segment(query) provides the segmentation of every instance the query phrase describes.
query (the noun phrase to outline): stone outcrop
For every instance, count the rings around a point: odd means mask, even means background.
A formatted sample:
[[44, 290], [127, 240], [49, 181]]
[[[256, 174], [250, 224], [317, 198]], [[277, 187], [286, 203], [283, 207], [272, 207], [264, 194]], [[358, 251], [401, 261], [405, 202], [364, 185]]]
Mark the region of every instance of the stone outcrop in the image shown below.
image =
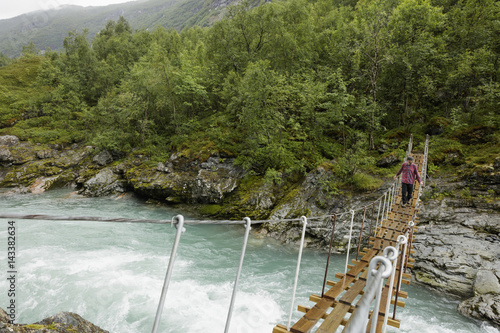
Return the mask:
[[110, 195], [118, 193], [122, 193], [127, 191], [127, 181], [121, 178], [119, 174], [115, 172], [113, 168], [104, 168], [91, 178], [83, 183], [83, 189], [79, 192], [83, 195], [97, 197]]
[[500, 266], [496, 267], [500, 257], [500, 238], [497, 233], [486, 232], [489, 227], [494, 228], [496, 223], [498, 229], [498, 214], [481, 213], [474, 209], [469, 208], [455, 209], [446, 206], [446, 200], [443, 200], [440, 205], [435, 206], [431, 203], [426, 204], [422, 210], [418, 232], [415, 236], [414, 248], [416, 252], [415, 277], [419, 281], [461, 296], [473, 296], [473, 286], [479, 269], [483, 268], [500, 271]]
[[18, 145], [20, 142], [19, 138], [15, 136], [11, 135], [6, 135], [4, 136], [0, 136], [0, 146], [6, 145], [4, 146], [10, 147]]
[[136, 167], [124, 165], [124, 176], [134, 192], [146, 197], [173, 203], [186, 203], [219, 204], [224, 198], [235, 190], [245, 173], [241, 168], [233, 164], [234, 159], [217, 156], [211, 156], [204, 162], [194, 161], [190, 162], [177, 154], [173, 154], [167, 163], [159, 163], [154, 167], [147, 167], [142, 164]]
[[401, 161], [397, 155], [393, 153], [386, 156], [381, 157], [377, 162], [376, 164], [378, 167], [382, 167], [387, 168], [398, 164], [402, 162]]
[[55, 145], [43, 145], [20, 141], [16, 137], [10, 136], [1, 136], [0, 142], [5, 144], [0, 146], [0, 186], [22, 189], [27, 192], [38, 193], [42, 192], [51, 188], [59, 187], [71, 184], [75, 184], [76, 179], [80, 174], [85, 174], [85, 177], [89, 178], [99, 170], [87, 169], [91, 161], [90, 156], [94, 154], [95, 148], [87, 146], [75, 146], [63, 149], [59, 146]]
[[97, 163], [98, 165], [103, 166], [107, 165], [113, 162], [113, 158], [111, 154], [111, 153], [106, 150], [104, 150], [102, 151], [93, 157], [93, 162]]
[[485, 321], [489, 321], [498, 327], [500, 327], [500, 294], [483, 294], [469, 299], [461, 303], [458, 307], [458, 311], [464, 315], [470, 317]]
[[4, 310], [0, 308], [0, 333], [13, 333], [11, 332], [24, 333], [73, 333], [77, 332], [82, 333], [110, 333], [107, 331], [102, 329], [86, 320], [77, 314], [69, 312], [60, 312], [53, 316], [44, 319], [38, 322], [31, 324], [11, 324], [9, 316]]
[[499, 182], [494, 170], [490, 170], [487, 175], [477, 173], [458, 181], [442, 178], [430, 182], [419, 217], [420, 221], [414, 244], [416, 262], [413, 271], [416, 281], [446, 292], [460, 296], [463, 300], [458, 309], [462, 314], [482, 320], [487, 320], [497, 325], [500, 321], [500, 249], [500, 222]]

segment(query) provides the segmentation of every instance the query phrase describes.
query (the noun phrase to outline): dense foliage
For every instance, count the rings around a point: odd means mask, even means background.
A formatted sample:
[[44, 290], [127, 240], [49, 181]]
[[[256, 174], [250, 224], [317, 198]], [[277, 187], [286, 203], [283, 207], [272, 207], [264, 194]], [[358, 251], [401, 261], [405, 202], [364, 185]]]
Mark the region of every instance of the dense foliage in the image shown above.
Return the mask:
[[[133, 31], [125, 18], [111, 22], [89, 42], [86, 31], [69, 33], [62, 52], [48, 51], [43, 57], [32, 47], [26, 47], [23, 56], [11, 65], [0, 68], [0, 75], [10, 69], [40, 63], [30, 97], [18, 95], [16, 103], [8, 108], [2, 107], [2, 134], [13, 134], [40, 142], [78, 142], [83, 140], [103, 148], [124, 151], [137, 147], [158, 160], [176, 149], [189, 157], [203, 158], [216, 151], [237, 157], [237, 161], [246, 168], [273, 177], [307, 171], [327, 160], [335, 159], [338, 173], [347, 177], [371, 162], [371, 151], [388, 138], [406, 137], [407, 133], [444, 132], [447, 138], [475, 138], [488, 146], [490, 156], [498, 155], [500, 90], [499, 76], [500, 72], [500, 3], [493, 0], [349, 0], [326, 1], [286, 0], [263, 4], [253, 9], [246, 1], [230, 8], [225, 18], [208, 28], [192, 27], [179, 31], [162, 29]], [[456, 151], [463, 142], [451, 145]]]

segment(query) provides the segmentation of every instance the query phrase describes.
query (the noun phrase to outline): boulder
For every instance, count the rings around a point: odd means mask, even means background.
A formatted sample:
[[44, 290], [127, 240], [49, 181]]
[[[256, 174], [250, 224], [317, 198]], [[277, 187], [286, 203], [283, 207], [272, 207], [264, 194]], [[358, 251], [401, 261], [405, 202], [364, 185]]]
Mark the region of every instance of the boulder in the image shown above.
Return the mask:
[[484, 269], [480, 269], [477, 273], [474, 283], [474, 292], [476, 295], [489, 294], [500, 294], [500, 282], [498, 278], [495, 273], [491, 270]]
[[494, 294], [485, 294], [476, 296], [460, 303], [458, 307], [458, 311], [465, 316], [481, 320], [485, 320], [489, 321], [499, 327], [500, 327], [500, 294], [492, 295]]
[[387, 168], [398, 164], [402, 161], [394, 154], [390, 154], [378, 160], [376, 164], [378, 167], [382, 167]]
[[106, 150], [103, 150], [95, 156], [94, 155], [93, 161], [99, 165], [102, 166], [104, 166], [109, 164], [114, 161], [113, 160], [111, 153]]
[[77, 332], [82, 333], [109, 333], [108, 331], [104, 330], [81, 317], [80, 315], [69, 312], [60, 312], [53, 316], [44, 319], [33, 324], [11, 324], [10, 319], [4, 309], [0, 309], [0, 333], [20, 332], [27, 333], [73, 333]]
[[67, 168], [77, 167], [88, 157], [93, 153], [94, 148], [89, 146], [85, 147], [79, 148], [77, 150], [67, 149], [63, 150], [55, 160], [54, 159], [53, 165], [63, 169], [69, 169]]
[[383, 154], [387, 152], [390, 148], [387, 144], [381, 144], [378, 148], [378, 152], [381, 154]]
[[8, 147], [9, 146], [4, 145], [2, 146], [0, 146], [0, 162], [10, 162], [13, 160], [12, 155]]
[[[465, 303], [474, 313], [473, 303], [487, 303], [484, 298], [476, 298], [482, 295], [497, 295], [500, 291], [500, 227], [499, 220], [500, 202], [494, 198], [486, 200], [482, 199], [475, 193], [486, 195], [491, 186], [485, 186], [485, 181], [492, 181], [491, 178], [486, 179], [478, 178], [472, 182], [466, 178], [460, 181], [443, 178], [430, 180], [426, 190], [425, 198], [437, 197], [439, 199], [425, 199], [420, 211], [418, 229], [413, 243], [415, 263], [412, 272], [417, 281], [440, 290], [466, 298], [474, 297], [475, 301], [464, 303], [463, 308], [466, 312]], [[483, 314], [487, 318], [488, 309], [484, 308], [472, 316], [479, 319]], [[470, 195], [464, 196], [464, 187]]]
[[53, 150], [49, 149], [42, 149], [36, 151], [36, 155], [38, 159], [46, 159], [55, 157], [58, 155]]
[[0, 308], [0, 323], [9, 323], [10, 321], [10, 317], [9, 317], [7, 312], [2, 308]]
[[496, 157], [493, 167], [494, 167], [494, 170], [498, 170], [496, 171], [500, 170], [500, 157]]
[[104, 330], [97, 326], [91, 323], [75, 313], [67, 312], [60, 312], [55, 315], [47, 318], [46, 318], [39, 322], [35, 323], [41, 325], [53, 325], [57, 327], [57, 332], [68, 332], [93, 333], [109, 333], [108, 331]]
[[155, 168], [149, 168], [142, 166], [135, 168], [131, 168], [125, 171], [125, 176], [130, 182], [136, 192], [141, 195], [158, 200], [177, 203], [188, 203], [219, 204], [227, 195], [235, 190], [245, 173], [240, 167], [233, 165], [233, 159], [215, 158], [209, 158], [207, 162], [196, 163], [174, 154], [166, 164], [159, 162]]
[[416, 280], [441, 290], [465, 297], [470, 297], [474, 295], [474, 285], [479, 285], [475, 280], [483, 281], [492, 276], [488, 273], [478, 273], [480, 269], [492, 269], [496, 259], [500, 257], [500, 246], [492, 246], [491, 238], [489, 233], [476, 233], [478, 228], [491, 225], [496, 218], [495, 214], [480, 213], [471, 208], [454, 209], [445, 205], [447, 201], [443, 200], [442, 204], [435, 206], [429, 203], [421, 209], [419, 228], [415, 236], [414, 246], [416, 263], [413, 270]]
[[31, 162], [37, 159], [35, 150], [33, 145], [29, 143], [25, 142], [23, 142], [11, 147], [10, 150], [12, 154], [12, 163], [16, 165], [20, 165]]
[[109, 167], [102, 170], [93, 177], [87, 181], [83, 183], [83, 188], [79, 193], [91, 197], [97, 197], [104, 196], [117, 193], [122, 193], [126, 191], [127, 187], [127, 182], [118, 175], [114, 173], [112, 168]]
[[3, 145], [10, 147], [12, 147], [18, 145], [20, 141], [18, 137], [11, 135], [6, 135], [4, 136], [0, 136], [0, 146]]
[[39, 194], [50, 188], [54, 182], [58, 179], [58, 176], [53, 176], [51, 177], [41, 177], [37, 178], [29, 188], [29, 191], [34, 194]]
[[166, 164], [159, 162], [157, 165], [156, 170], [160, 172], [168, 173], [172, 173], [174, 171], [171, 163], [166, 163]]

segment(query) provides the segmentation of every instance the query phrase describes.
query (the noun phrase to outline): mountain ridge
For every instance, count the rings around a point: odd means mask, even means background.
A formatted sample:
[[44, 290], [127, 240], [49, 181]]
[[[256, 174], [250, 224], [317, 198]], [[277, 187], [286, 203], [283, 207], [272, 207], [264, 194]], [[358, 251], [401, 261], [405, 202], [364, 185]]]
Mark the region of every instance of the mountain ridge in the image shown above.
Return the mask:
[[207, 26], [221, 17], [225, 8], [235, 0], [213, 0], [209, 1], [197, 0], [140, 0], [105, 6], [91, 6], [87, 7], [72, 5], [66, 5], [53, 9], [35, 11], [12, 18], [0, 20], [0, 53], [10, 57], [17, 57], [22, 53], [22, 49], [32, 41], [39, 50], [60, 49], [69, 31], [88, 29], [90, 38], [103, 29], [109, 20], [118, 20], [120, 16], [124, 16], [130, 24], [133, 29], [153, 29], [159, 26], [181, 30], [185, 27], [196, 25]]

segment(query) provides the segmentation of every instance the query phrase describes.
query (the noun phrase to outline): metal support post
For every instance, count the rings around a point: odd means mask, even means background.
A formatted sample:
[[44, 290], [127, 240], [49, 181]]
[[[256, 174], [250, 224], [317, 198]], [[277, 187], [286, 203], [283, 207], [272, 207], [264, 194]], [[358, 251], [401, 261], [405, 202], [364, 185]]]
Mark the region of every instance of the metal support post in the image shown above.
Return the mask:
[[183, 227], [184, 221], [184, 217], [180, 214], [173, 218], [178, 221], [176, 225], [177, 230], [171, 253], [167, 270], [157, 311], [152, 331], [152, 333], [156, 333], [158, 329], [162, 314], [166, 296], [168, 290], [168, 286], [170, 282], [175, 260], [176, 255], [182, 232], [186, 230]]
[[[353, 209], [351, 212], [351, 222], [349, 236], [348, 244], [347, 249], [346, 260], [344, 276], [345, 276], [347, 272], [349, 256], [350, 252], [351, 240], [352, 237], [353, 223], [355, 211]], [[345, 278], [342, 280], [345, 281]]]
[[246, 223], [246, 228], [244, 238], [242, 251], [241, 253], [239, 265], [235, 281], [231, 300], [228, 313], [225, 329], [225, 333], [229, 332], [230, 323], [234, 306], [235, 299], [236, 297], [238, 284], [241, 273], [246, 249], [249, 235], [251, 228], [251, 222], [250, 218], [246, 217], [243, 219]]
[[365, 206], [363, 216], [362, 225], [360, 230], [360, 234], [358, 242], [357, 252], [356, 256], [356, 260], [358, 260], [358, 259], [360, 248], [362, 237], [365, 222], [366, 212], [367, 208]]
[[298, 258], [296, 271], [293, 290], [291, 306], [289, 315], [289, 319], [287, 325], [287, 330], [290, 330], [290, 327], [294, 305], [296, 291], [297, 287], [300, 268], [301, 259], [302, 255], [305, 236], [305, 234], [307, 223], [307, 218], [304, 216], [302, 216], [301, 219], [303, 226], [301, 240]]
[[[388, 258], [392, 265], [392, 271], [390, 279], [389, 287], [388, 292], [388, 299], [387, 299], [383, 325], [382, 332], [385, 333], [387, 325], [388, 319], [388, 315], [392, 298], [394, 283], [395, 276], [397, 263], [396, 259], [398, 258], [398, 251], [395, 247], [389, 246], [384, 249], [383, 253], [384, 257]], [[397, 306], [397, 304], [394, 305]]]
[[336, 213], [334, 216], [334, 217], [331, 235], [330, 239], [330, 243], [327, 261], [326, 266], [324, 279], [323, 284], [321, 297], [323, 297], [326, 283], [329, 265], [332, 247], [335, 228], [337, 217]]

